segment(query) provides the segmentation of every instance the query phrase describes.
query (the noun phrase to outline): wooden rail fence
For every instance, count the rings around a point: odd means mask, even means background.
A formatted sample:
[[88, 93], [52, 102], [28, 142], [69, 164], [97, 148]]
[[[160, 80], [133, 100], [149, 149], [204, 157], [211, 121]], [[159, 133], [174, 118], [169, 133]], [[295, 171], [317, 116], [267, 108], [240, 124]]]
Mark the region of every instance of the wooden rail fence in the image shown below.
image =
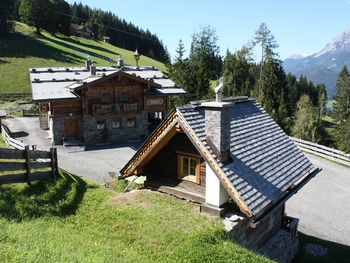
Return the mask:
[[0, 185], [3, 184], [22, 183], [25, 182], [29, 185], [31, 185], [31, 182], [36, 180], [53, 179], [57, 178], [58, 174], [57, 155], [57, 150], [54, 148], [52, 148], [48, 151], [30, 150], [29, 146], [25, 146], [25, 150], [11, 149], [0, 149]]
[[21, 183], [26, 182], [29, 186], [33, 180], [53, 179], [57, 178], [58, 174], [57, 149], [52, 147], [50, 151], [34, 150], [30, 150], [30, 147], [22, 142], [11, 137], [9, 129], [5, 125], [1, 125], [2, 135], [5, 141], [12, 149], [0, 149], [0, 185], [4, 184]]
[[322, 157], [348, 166], [350, 166], [350, 155], [338, 150], [321, 145], [293, 137], [290, 137], [298, 147], [302, 150]]
[[1, 132], [4, 140], [6, 144], [13, 148], [17, 149], [24, 150], [26, 145], [22, 142], [11, 137], [9, 129], [3, 123], [1, 126]]

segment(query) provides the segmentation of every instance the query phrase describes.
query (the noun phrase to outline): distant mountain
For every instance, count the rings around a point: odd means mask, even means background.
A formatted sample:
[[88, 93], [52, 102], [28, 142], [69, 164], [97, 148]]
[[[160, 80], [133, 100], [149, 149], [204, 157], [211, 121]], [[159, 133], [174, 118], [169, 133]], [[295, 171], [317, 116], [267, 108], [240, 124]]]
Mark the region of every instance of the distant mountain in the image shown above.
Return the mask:
[[306, 76], [315, 83], [323, 83], [326, 85], [329, 98], [333, 97], [335, 94], [335, 85], [337, 74], [344, 65], [350, 66], [350, 28], [331, 40], [321, 51], [306, 57], [302, 57], [294, 55], [283, 62], [283, 65], [286, 72], [291, 72], [297, 76], [304, 75]]

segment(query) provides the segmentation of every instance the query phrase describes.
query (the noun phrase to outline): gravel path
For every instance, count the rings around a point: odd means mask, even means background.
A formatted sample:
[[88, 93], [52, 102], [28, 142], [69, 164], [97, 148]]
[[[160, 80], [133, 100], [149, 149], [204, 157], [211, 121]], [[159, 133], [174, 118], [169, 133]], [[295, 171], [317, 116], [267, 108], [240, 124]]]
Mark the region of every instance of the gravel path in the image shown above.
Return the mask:
[[310, 154], [306, 154], [315, 166], [324, 169], [294, 196], [286, 203], [286, 210], [289, 215], [296, 217], [300, 219], [299, 227], [299, 231], [316, 237], [350, 246], [350, 226], [349, 222], [350, 214], [350, 168], [345, 167], [319, 157]]

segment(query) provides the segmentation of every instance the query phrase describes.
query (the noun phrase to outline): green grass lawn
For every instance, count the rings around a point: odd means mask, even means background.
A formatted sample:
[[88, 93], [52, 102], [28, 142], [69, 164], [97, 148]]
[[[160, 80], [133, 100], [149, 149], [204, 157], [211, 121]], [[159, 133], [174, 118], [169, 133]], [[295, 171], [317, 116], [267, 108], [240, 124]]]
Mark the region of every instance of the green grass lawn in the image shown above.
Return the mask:
[[62, 178], [54, 182], [37, 182], [30, 188], [24, 184], [5, 186], [0, 186], [0, 257], [2, 262], [184, 262], [270, 262], [242, 248], [227, 239], [223, 231], [223, 227], [219, 219], [211, 217], [198, 213], [196, 205], [172, 197], [146, 191], [123, 194], [101, 188], [76, 176], [61, 172]]
[[9, 148], [5, 142], [3, 138], [2, 134], [0, 134], [0, 148]]
[[[95, 61], [97, 66], [110, 65], [110, 59], [116, 60], [121, 55], [127, 65], [135, 65], [133, 57], [133, 52], [125, 50], [104, 42], [75, 37], [53, 36], [45, 32], [40, 36], [36, 35], [34, 29], [22, 23], [16, 22], [15, 27], [15, 33], [7, 40], [0, 40], [0, 93], [19, 92], [30, 92], [28, 72], [28, 68], [33, 67], [77, 66], [83, 66], [85, 60], [88, 55]], [[140, 65], [147, 65], [154, 66], [159, 69], [165, 71], [166, 69], [163, 63], [157, 61], [142, 55], [139, 62]]]
[[[345, 263], [349, 262], [350, 256], [350, 248], [346, 246], [332, 242], [318, 239], [314, 237], [299, 233], [299, 241], [300, 241], [298, 253], [293, 261], [295, 263], [323, 263]], [[304, 246], [309, 243], [314, 243], [325, 247], [328, 251], [327, 255], [323, 256], [310, 256], [304, 251]]]

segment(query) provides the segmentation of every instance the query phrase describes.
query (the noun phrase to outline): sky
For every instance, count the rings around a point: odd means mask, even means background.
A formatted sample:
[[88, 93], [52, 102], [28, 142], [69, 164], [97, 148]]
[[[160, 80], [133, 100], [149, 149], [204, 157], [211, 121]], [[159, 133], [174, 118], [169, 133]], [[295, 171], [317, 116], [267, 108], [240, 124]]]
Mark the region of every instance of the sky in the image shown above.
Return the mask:
[[[175, 54], [179, 39], [183, 40], [186, 50], [189, 51], [193, 33], [200, 31], [201, 27], [208, 25], [215, 29], [218, 37], [218, 45], [221, 51], [221, 55], [225, 55], [227, 49], [233, 52], [253, 38], [255, 32], [261, 23], [265, 22], [279, 45], [277, 50], [282, 60], [296, 54], [310, 55], [319, 51], [334, 37], [350, 27], [350, 0], [131, 0], [79, 0], [75, 2], [81, 2], [93, 8], [97, 8], [114, 13], [119, 17], [144, 29], [148, 29], [159, 37], [167, 47], [171, 55]], [[76, 1], [68, 0], [69, 4]]]

